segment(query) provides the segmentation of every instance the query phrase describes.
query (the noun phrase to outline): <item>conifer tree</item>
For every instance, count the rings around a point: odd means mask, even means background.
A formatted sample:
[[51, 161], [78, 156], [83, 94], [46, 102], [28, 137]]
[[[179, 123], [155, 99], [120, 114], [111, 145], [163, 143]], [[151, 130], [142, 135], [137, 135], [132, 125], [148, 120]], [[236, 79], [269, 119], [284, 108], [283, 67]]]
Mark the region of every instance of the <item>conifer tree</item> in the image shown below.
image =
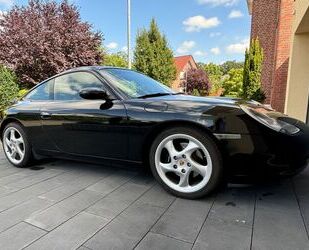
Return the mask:
[[161, 34], [156, 22], [154, 19], [152, 19], [149, 30], [144, 29], [139, 32], [136, 39], [136, 45], [134, 53], [134, 65], [135, 69], [169, 86], [175, 78], [176, 74], [176, 70], [173, 59], [173, 52], [169, 47], [165, 36]]
[[263, 50], [260, 45], [258, 38], [251, 40], [250, 48], [246, 50], [245, 56], [245, 60], [243, 78], [243, 99], [253, 99], [258, 101], [262, 101], [265, 99], [265, 95], [261, 89], [261, 76], [263, 57]]

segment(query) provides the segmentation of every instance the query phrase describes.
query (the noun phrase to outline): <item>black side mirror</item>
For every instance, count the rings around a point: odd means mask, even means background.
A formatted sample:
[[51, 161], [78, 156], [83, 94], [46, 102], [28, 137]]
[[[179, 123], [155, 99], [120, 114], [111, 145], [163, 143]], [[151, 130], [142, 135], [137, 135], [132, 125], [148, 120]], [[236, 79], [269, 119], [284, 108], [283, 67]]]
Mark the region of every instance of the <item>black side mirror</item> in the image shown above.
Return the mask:
[[109, 100], [109, 96], [105, 90], [98, 88], [85, 88], [79, 91], [80, 98], [81, 96], [83, 99], [92, 100]]

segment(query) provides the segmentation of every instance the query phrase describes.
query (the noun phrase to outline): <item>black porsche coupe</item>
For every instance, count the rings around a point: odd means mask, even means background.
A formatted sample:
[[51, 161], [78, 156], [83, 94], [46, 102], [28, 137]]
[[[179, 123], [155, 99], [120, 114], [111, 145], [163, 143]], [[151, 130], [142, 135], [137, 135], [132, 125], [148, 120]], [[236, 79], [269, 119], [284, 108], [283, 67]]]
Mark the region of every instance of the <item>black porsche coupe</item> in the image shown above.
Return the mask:
[[197, 97], [177, 93], [149, 77], [134, 71], [118, 68], [93, 66], [73, 69], [57, 75], [35, 86], [30, 92], [4, 112], [4, 118], [1, 123], [1, 138], [6, 157], [16, 167], [26, 167], [35, 159], [51, 157], [81, 160], [149, 166], [154, 176], [169, 192], [184, 198], [197, 198], [212, 192], [227, 175], [262, 174], [272, 171], [284, 174], [295, 174], [308, 165], [309, 153], [309, 128], [302, 122], [284, 115], [256, 102], [237, 99]]

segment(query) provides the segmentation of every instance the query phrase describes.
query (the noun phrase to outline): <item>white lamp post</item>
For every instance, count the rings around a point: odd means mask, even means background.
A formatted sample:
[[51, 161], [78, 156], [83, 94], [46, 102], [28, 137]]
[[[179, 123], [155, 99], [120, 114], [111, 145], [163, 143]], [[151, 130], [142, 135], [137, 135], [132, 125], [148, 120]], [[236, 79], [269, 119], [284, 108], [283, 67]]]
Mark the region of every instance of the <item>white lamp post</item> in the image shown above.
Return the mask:
[[128, 61], [128, 68], [131, 69], [131, 0], [127, 0], [127, 45]]

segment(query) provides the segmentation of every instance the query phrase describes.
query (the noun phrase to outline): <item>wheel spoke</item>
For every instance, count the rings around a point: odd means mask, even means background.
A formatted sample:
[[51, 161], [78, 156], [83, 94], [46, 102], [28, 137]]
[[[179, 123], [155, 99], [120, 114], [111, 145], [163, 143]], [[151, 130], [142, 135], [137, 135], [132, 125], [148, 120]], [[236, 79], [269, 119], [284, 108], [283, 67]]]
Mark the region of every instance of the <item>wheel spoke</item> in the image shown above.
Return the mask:
[[189, 180], [190, 172], [188, 171], [187, 173], [180, 175], [180, 180], [178, 184], [180, 187], [185, 187], [189, 186]]
[[24, 142], [22, 137], [20, 137], [16, 139], [16, 143], [19, 144], [23, 144]]
[[192, 170], [198, 173], [203, 177], [206, 175], [207, 169], [207, 165], [205, 166], [206, 165], [202, 165], [191, 159], [190, 161]]
[[22, 158], [24, 154], [18, 145], [16, 148], [17, 153], [19, 154], [20, 158]]
[[11, 142], [6, 136], [5, 141], [6, 145], [11, 149]]
[[164, 163], [160, 162], [160, 166], [164, 173], [170, 172], [174, 172], [175, 171], [173, 167], [172, 163]]
[[12, 140], [16, 139], [15, 136], [15, 131], [12, 129], [10, 132], [10, 140], [11, 140], [14, 139]]
[[182, 154], [187, 154], [187, 155], [198, 149], [199, 147], [198, 145], [191, 141], [189, 141], [189, 142], [185, 148], [179, 153]]
[[17, 154], [15, 150], [13, 151], [12, 151], [11, 155], [12, 159], [16, 159], [16, 154]]
[[172, 140], [168, 141], [165, 145], [165, 149], [166, 148], [171, 158], [177, 154], [178, 154], [178, 153], [174, 146], [173, 141], [174, 140]]

